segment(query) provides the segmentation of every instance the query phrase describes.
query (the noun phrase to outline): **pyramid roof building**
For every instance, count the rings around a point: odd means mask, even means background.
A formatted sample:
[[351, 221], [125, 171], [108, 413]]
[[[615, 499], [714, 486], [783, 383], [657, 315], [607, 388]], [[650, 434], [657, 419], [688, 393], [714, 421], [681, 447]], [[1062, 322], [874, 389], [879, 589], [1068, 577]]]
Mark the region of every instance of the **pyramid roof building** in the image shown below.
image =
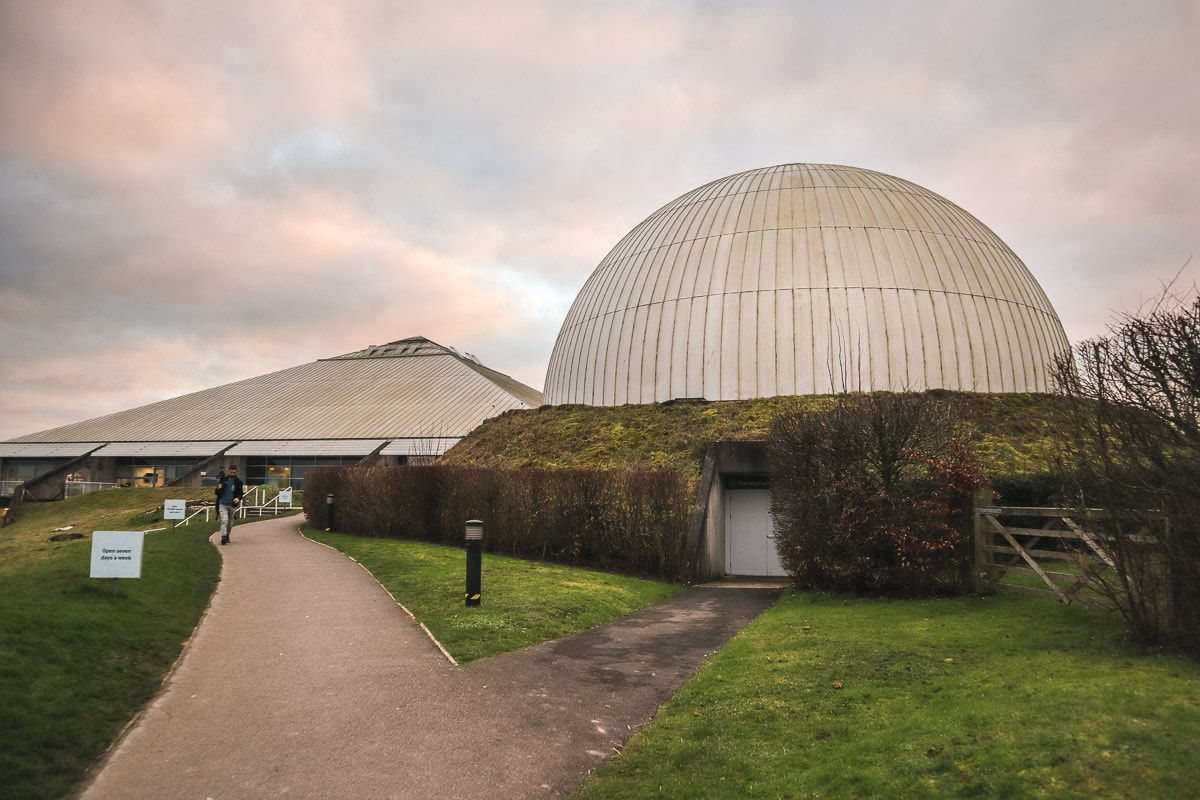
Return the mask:
[[[372, 456], [390, 456], [399, 463], [439, 456], [486, 419], [512, 409], [535, 408], [541, 404], [542, 393], [484, 365], [473, 356], [417, 336], [380, 345], [91, 419], [0, 442], [0, 480], [26, 479], [73, 460], [91, 459], [94, 466], [111, 456], [135, 471], [173, 458], [180, 468], [160, 474], [163, 481], [175, 481], [190, 463], [197, 469], [227, 460], [264, 466], [292, 458], [325, 459], [319, 463], [355, 463]], [[15, 462], [24, 461], [25, 475], [15, 473]], [[95, 466], [88, 473], [107, 472]]]
[[118, 442], [248, 440], [382, 439], [425, 437], [460, 438], [486, 419], [513, 408], [537, 407], [542, 393], [482, 365], [476, 358], [418, 336], [302, 365], [17, 438], [12, 442]]

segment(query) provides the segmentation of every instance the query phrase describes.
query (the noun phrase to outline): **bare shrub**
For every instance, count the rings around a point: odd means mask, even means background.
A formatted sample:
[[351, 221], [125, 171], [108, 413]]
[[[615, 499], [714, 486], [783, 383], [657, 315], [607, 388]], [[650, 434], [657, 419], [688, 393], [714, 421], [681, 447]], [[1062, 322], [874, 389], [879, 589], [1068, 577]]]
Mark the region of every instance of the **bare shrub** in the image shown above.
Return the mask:
[[1094, 570], [1092, 577], [1101, 594], [1128, 625], [1135, 640], [1145, 644], [1176, 647], [1200, 654], [1200, 297], [1189, 300], [1165, 292], [1149, 311], [1123, 315], [1104, 336], [1081, 343], [1056, 361], [1055, 373], [1060, 389], [1078, 400], [1064, 475], [1074, 506], [1105, 509], [1112, 521], [1106, 542], [1115, 563], [1114, 571]]
[[777, 539], [781, 560], [798, 587], [897, 596], [921, 596], [948, 589], [963, 590], [971, 551], [967, 527], [973, 493], [985, 480], [965, 445], [953, 437], [957, 411], [949, 401], [918, 394], [882, 394], [842, 397], [829, 409], [783, 415], [774, 422], [768, 443]]

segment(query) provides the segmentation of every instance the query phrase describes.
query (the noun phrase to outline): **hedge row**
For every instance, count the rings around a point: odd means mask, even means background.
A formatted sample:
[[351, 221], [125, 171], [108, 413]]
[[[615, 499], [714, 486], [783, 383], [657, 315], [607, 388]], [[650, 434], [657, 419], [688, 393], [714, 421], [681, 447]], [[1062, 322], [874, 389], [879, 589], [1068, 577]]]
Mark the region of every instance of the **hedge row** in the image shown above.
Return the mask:
[[501, 469], [439, 465], [390, 467], [332, 467], [309, 470], [305, 477], [304, 511], [313, 526], [329, 528], [326, 495], [334, 496], [334, 530], [361, 536], [410, 539], [457, 545], [464, 543], [464, 522], [474, 518], [484, 522], [484, 547], [488, 551], [528, 558], [673, 579], [678, 573], [692, 503], [691, 490], [684, 476], [674, 471], [631, 472], [624, 471]]

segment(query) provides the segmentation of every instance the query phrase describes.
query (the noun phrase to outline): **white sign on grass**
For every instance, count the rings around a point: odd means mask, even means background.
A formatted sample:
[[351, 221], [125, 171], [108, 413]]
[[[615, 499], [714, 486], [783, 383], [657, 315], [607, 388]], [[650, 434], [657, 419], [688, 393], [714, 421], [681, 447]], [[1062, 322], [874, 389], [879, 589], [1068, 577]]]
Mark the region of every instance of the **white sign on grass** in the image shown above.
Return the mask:
[[141, 531], [94, 531], [92, 541], [91, 578], [140, 578], [144, 535]]
[[287, 488], [285, 489], [281, 489], [278, 494], [278, 501], [281, 505], [285, 503], [290, 506], [292, 502], [292, 488]]
[[179, 520], [186, 518], [186, 500], [176, 499], [169, 499], [164, 501], [164, 519]]

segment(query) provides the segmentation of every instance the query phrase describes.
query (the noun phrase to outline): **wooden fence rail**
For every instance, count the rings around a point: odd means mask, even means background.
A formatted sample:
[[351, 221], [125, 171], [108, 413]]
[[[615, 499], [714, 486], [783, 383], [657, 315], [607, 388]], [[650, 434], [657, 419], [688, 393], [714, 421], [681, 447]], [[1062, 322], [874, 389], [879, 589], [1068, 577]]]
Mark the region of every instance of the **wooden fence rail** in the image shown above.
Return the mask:
[[[1114, 567], [1114, 560], [1104, 543], [1110, 536], [1102, 530], [1088, 529], [1087, 524], [1110, 519], [1106, 511], [1095, 509], [1074, 509], [1031, 507], [976, 507], [974, 513], [975, 562], [975, 588], [976, 592], [1005, 591], [1052, 597], [1063, 603], [1087, 600], [1079, 593], [1090, 585], [1089, 574]], [[1034, 576], [1041, 585], [1022, 585], [1004, 581], [1006, 576]]]

